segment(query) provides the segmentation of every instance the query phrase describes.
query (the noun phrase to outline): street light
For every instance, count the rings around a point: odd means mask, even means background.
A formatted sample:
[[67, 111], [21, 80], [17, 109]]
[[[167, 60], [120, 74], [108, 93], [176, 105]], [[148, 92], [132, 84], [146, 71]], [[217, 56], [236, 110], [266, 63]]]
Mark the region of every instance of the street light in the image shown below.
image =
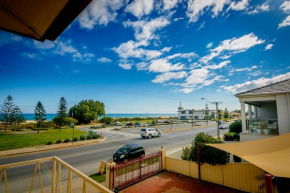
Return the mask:
[[216, 106], [217, 121], [217, 137], [220, 138], [219, 127], [219, 115], [218, 108], [218, 104], [221, 104], [223, 102], [211, 102], [205, 98], [201, 98], [201, 100], [205, 100], [210, 103], [213, 104], [217, 105]]

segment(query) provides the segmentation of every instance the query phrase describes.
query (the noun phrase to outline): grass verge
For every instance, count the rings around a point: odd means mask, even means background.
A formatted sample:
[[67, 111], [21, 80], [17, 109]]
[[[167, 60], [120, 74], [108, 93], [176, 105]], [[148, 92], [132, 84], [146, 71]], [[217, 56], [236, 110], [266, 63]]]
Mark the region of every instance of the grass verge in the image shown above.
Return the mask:
[[88, 176], [97, 182], [100, 183], [106, 181], [106, 175], [104, 174], [94, 173], [96, 174], [94, 174]]
[[[14, 149], [28, 147], [42, 145], [46, 145], [48, 141], [52, 141], [54, 143], [59, 139], [63, 140], [67, 138], [72, 138], [73, 133], [71, 128], [67, 128], [69, 129], [61, 129], [61, 132], [57, 129], [55, 129], [41, 130], [41, 133], [37, 134], [36, 131], [32, 134], [19, 134], [22, 132], [6, 132], [8, 133], [1, 132], [0, 135], [0, 151]], [[83, 134], [87, 134], [87, 132], [82, 131], [75, 129], [74, 134], [75, 137], [79, 137]], [[14, 133], [20, 133], [18, 134], [12, 134]]]

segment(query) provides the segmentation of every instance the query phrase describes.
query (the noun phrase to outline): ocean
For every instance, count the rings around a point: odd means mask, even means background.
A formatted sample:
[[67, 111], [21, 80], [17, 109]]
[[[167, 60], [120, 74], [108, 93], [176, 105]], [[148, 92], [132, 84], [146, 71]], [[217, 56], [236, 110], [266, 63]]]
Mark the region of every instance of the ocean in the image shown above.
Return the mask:
[[[125, 118], [142, 117], [161, 117], [159, 116], [166, 117], [177, 117], [177, 114], [106, 114], [106, 116], [107, 116], [115, 118]], [[34, 114], [23, 114], [26, 120], [34, 120]], [[46, 114], [46, 119], [49, 121], [53, 119], [53, 118], [57, 116], [56, 114]]]

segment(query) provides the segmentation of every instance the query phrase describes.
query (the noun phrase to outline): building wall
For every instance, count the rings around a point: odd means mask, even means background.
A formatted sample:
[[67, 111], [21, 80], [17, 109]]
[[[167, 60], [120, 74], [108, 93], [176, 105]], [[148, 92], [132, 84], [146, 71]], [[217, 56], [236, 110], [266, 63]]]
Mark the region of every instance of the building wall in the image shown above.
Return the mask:
[[277, 113], [277, 109], [276, 102], [272, 101], [274, 102], [270, 102], [264, 103], [266, 102], [262, 103], [264, 102], [261, 103], [261, 107], [257, 108], [257, 117], [260, 118], [272, 119], [276, 119], [278, 118]]
[[289, 117], [290, 119], [289, 112], [290, 109], [289, 104], [290, 104], [289, 97], [287, 97], [287, 94], [281, 94], [276, 96], [277, 109], [278, 119], [279, 134], [283, 134], [288, 133], [290, 132], [290, 122]]

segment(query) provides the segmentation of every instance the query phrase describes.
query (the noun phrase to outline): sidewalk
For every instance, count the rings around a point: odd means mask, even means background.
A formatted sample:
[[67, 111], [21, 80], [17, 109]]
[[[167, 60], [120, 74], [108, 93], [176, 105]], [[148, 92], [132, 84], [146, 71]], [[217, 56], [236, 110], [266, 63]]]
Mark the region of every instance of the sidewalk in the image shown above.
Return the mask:
[[0, 152], [0, 157], [3, 157], [15, 155], [24, 154], [38, 152], [52, 150], [74, 147], [97, 143], [101, 141], [103, 141], [107, 138], [102, 138], [104, 139], [96, 139], [80, 141], [74, 142], [73, 146], [71, 142], [67, 143], [54, 144], [50, 145], [35, 146], [31, 147], [16, 149], [1, 151]]
[[238, 190], [203, 181], [199, 181], [196, 179], [181, 175], [173, 172], [166, 171], [161, 173], [140, 182], [125, 189], [120, 192], [125, 193], [137, 193], [135, 192], [142, 193], [183, 193], [245, 193], [242, 191]]

